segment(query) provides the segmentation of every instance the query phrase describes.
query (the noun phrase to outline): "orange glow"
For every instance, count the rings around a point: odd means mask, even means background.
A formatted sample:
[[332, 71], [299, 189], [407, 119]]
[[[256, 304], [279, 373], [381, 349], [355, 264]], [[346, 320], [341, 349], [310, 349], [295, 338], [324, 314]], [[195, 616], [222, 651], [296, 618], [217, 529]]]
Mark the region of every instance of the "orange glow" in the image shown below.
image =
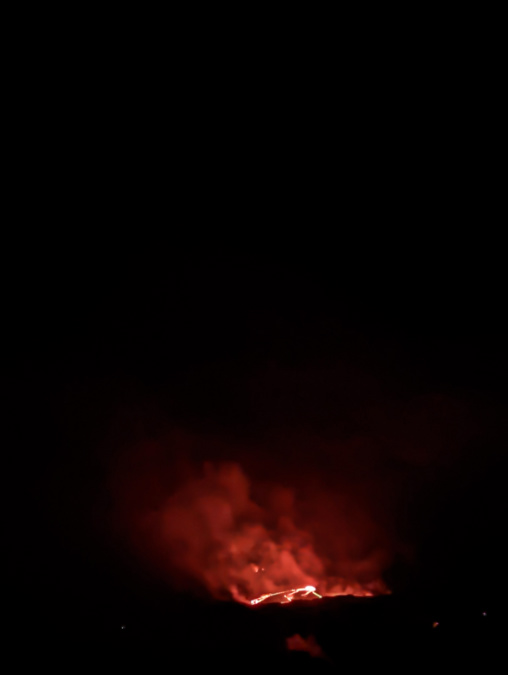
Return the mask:
[[320, 646], [317, 642], [314, 636], [310, 636], [306, 639], [296, 633], [295, 635], [286, 639], [286, 645], [288, 650], [297, 651], [301, 651], [309, 653], [311, 656], [328, 660]]
[[381, 579], [384, 555], [382, 546], [371, 546], [377, 533], [362, 516], [348, 507], [342, 515], [336, 502], [321, 492], [300, 509], [295, 491], [273, 484], [252, 490], [249, 479], [238, 464], [215, 465], [208, 463], [198, 475], [183, 481], [169, 496], [162, 490], [155, 500], [151, 472], [145, 489], [141, 490], [141, 478], [137, 471], [132, 484], [124, 483], [124, 502], [132, 508], [134, 495], [140, 495], [140, 505], [128, 512], [125, 521], [129, 534], [136, 547], [171, 583], [203, 586], [216, 598], [235, 601], [251, 606], [266, 602], [288, 603], [337, 596], [371, 596], [389, 592]]
[[[318, 598], [322, 598], [322, 596], [316, 592], [316, 587], [309, 585], [302, 588], [293, 589], [286, 591], [265, 594], [250, 601], [250, 605], [255, 605], [270, 598], [276, 598], [282, 604], [286, 604], [293, 601], [295, 599], [301, 599], [308, 598], [311, 594]], [[294, 597], [299, 593], [299, 597]]]

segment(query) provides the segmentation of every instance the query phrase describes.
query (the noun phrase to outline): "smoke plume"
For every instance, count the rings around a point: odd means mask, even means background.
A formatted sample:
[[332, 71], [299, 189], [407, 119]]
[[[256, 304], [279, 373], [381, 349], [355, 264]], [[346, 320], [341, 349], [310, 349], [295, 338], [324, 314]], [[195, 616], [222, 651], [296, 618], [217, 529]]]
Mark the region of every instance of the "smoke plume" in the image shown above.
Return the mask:
[[114, 464], [112, 489], [114, 537], [121, 534], [137, 557], [178, 588], [201, 588], [218, 598], [247, 602], [264, 594], [313, 586], [323, 595], [350, 594], [367, 595], [388, 592], [383, 576], [397, 556], [411, 559], [410, 527], [415, 501], [431, 492], [438, 479], [460, 463], [462, 445], [475, 427], [466, 402], [437, 394], [404, 401], [357, 377], [350, 377], [345, 388], [345, 374], [306, 373], [260, 377], [251, 385], [251, 411], [256, 432], [248, 435], [190, 430], [173, 426], [147, 439], [147, 431], [134, 426], [122, 430], [128, 441]]

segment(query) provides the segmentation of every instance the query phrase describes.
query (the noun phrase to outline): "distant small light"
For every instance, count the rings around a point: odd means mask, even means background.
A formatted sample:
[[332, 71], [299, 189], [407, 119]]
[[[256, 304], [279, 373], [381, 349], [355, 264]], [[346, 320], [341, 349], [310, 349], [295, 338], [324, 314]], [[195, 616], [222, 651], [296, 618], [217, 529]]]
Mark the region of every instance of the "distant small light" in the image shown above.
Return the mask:
[[123, 630], [125, 630], [126, 626], [124, 625], [122, 625], [121, 628]]
[[439, 626], [439, 622], [434, 622], [433, 624], [433, 628], [437, 628]]
[[486, 614], [488, 613], [484, 612], [483, 611], [482, 616], [486, 617], [488, 615]]

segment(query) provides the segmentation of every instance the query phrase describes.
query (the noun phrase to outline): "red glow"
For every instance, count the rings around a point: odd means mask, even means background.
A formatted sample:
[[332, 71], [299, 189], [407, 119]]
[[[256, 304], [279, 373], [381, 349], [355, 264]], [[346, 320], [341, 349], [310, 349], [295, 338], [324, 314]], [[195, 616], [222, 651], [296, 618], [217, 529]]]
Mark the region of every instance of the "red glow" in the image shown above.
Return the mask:
[[293, 651], [301, 651], [309, 653], [312, 656], [316, 658], [322, 658], [328, 660], [320, 646], [312, 635], [306, 639], [296, 633], [295, 635], [286, 639], [286, 645], [288, 650]]
[[[322, 495], [309, 505], [313, 512], [301, 512], [294, 492], [285, 487], [272, 486], [263, 501], [253, 499], [251, 484], [238, 464], [207, 465], [200, 476], [188, 479], [168, 496], [161, 484], [163, 477], [149, 470], [147, 491], [141, 489], [143, 477], [138, 466], [132, 487], [128, 482], [123, 486], [125, 502], [133, 506], [124, 517], [125, 526], [138, 554], [145, 558], [173, 583], [190, 583], [193, 579], [218, 598], [235, 600], [251, 606], [267, 602], [289, 603], [295, 600], [317, 600], [323, 596], [353, 595], [366, 596], [388, 592], [380, 578], [380, 559], [376, 549], [372, 550], [372, 538], [361, 519], [349, 508], [351, 523], [344, 517], [335, 518], [334, 503], [327, 501], [327, 494]], [[315, 519], [321, 508], [329, 512], [328, 518]], [[362, 536], [367, 540], [366, 555], [361, 552]], [[132, 498], [140, 494], [137, 504]]]
[[265, 594], [250, 601], [250, 605], [255, 605], [273, 598], [274, 599], [282, 604], [285, 604], [294, 600], [295, 599], [305, 599], [310, 596], [319, 598], [323, 597], [317, 593], [315, 587], [311, 586], [305, 586], [307, 587], [273, 593]]

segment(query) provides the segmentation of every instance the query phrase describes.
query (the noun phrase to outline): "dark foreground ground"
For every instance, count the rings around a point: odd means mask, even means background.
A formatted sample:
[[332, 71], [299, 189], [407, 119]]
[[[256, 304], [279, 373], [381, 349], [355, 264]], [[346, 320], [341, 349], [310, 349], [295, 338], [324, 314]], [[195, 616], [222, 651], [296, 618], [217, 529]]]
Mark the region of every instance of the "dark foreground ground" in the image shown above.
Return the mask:
[[[214, 603], [180, 597], [162, 598], [156, 607], [139, 601], [124, 607], [117, 613], [106, 607], [89, 608], [79, 616], [57, 616], [49, 610], [45, 621], [41, 616], [36, 625], [28, 623], [20, 632], [24, 635], [19, 653], [19, 662], [58, 672], [77, 672], [83, 668], [94, 671], [155, 673], [180, 672], [281, 672], [384, 672], [500, 672], [504, 670], [506, 637], [501, 608], [491, 602], [488, 608], [478, 601], [453, 598], [413, 597], [407, 596], [370, 598], [332, 598], [283, 606], [270, 605], [251, 608], [229, 603]], [[287, 639], [297, 635], [318, 645], [324, 657], [319, 658], [302, 651], [287, 650]]]

